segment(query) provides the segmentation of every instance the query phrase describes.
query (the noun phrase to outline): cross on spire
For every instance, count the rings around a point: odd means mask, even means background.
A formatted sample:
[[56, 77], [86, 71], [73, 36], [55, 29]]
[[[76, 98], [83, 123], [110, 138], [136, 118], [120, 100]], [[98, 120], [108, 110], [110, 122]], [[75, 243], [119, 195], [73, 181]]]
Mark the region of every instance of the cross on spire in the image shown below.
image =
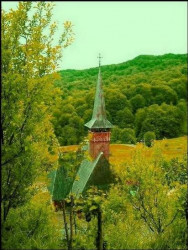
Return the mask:
[[102, 57], [101, 56], [99, 52], [99, 56], [96, 58], [99, 58], [99, 68], [101, 64], [101, 58], [104, 58]]
[[94, 104], [92, 119], [84, 125], [87, 127], [91, 130], [100, 129], [109, 129], [113, 127], [113, 125], [107, 120], [105, 106], [105, 102], [102, 85], [101, 68], [100, 70], [101, 57], [100, 53], [98, 57], [99, 58], [99, 62], [98, 77], [96, 89]]

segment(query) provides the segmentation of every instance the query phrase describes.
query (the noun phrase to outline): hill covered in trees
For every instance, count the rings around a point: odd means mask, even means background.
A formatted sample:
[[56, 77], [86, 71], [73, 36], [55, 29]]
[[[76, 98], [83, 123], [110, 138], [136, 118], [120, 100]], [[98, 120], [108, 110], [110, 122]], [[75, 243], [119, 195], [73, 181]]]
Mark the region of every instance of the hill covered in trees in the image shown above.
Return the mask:
[[[160, 56], [142, 55], [123, 63], [111, 65], [106, 65], [101, 67], [106, 106], [108, 119], [113, 123], [114, 127], [112, 131], [112, 143], [134, 143], [143, 139], [147, 132], [153, 132], [153, 136], [157, 139], [178, 137], [186, 134], [186, 93], [187, 71], [187, 54], [176, 55], [174, 54], [167, 54]], [[62, 101], [55, 113], [54, 122], [55, 132], [61, 145], [79, 144], [87, 134], [87, 130], [83, 125], [91, 119], [98, 71], [98, 67], [82, 70], [63, 70], [59, 72], [62, 78], [55, 83], [62, 89]]]

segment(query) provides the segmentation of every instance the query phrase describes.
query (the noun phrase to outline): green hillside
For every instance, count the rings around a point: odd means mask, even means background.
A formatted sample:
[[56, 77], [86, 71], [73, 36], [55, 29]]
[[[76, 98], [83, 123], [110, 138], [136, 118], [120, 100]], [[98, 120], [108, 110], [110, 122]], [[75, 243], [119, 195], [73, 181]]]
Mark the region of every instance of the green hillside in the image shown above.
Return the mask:
[[[115, 126], [112, 132], [112, 142], [133, 143], [144, 138], [144, 134], [149, 131], [154, 132], [157, 139], [168, 138], [172, 138], [186, 134], [186, 93], [187, 71], [187, 55], [166, 54], [161, 56], [143, 55], [137, 57], [124, 63], [102, 66], [102, 76], [105, 95], [107, 114], [108, 118]], [[58, 136], [61, 145], [78, 144], [88, 132], [84, 127], [84, 123], [91, 119], [98, 69], [99, 67], [82, 70], [64, 70], [60, 71], [61, 79], [56, 83], [63, 91], [61, 107], [56, 111], [54, 122], [56, 135]]]
[[[152, 77], [156, 78], [156, 74], [162, 74], [160, 78], [166, 82], [170, 81], [169, 77], [164, 77], [170, 73], [171, 74], [170, 78], [172, 77], [176, 78], [182, 74], [186, 76], [187, 60], [187, 54], [180, 55], [170, 54], [160, 56], [142, 55], [123, 63], [102, 66], [103, 81], [104, 85], [108, 85], [112, 83], [118, 83], [118, 81], [125, 81], [122, 83], [130, 83], [131, 77], [135, 77], [138, 79], [131, 84], [135, 84], [143, 82], [146, 83], [146, 82], [151, 84]], [[88, 89], [88, 87], [95, 86], [96, 82], [96, 77], [98, 73], [98, 67], [93, 68], [82, 70], [63, 70], [59, 72], [62, 76], [62, 80], [63, 88], [66, 88], [70, 90], [80, 89]]]

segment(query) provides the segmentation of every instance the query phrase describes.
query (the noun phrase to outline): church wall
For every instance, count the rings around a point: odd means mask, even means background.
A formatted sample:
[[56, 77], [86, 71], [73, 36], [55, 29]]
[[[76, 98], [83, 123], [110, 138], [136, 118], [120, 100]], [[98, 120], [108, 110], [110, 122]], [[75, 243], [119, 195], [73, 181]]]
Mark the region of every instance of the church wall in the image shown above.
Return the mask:
[[90, 140], [89, 151], [92, 158], [95, 159], [101, 151], [102, 152], [103, 152], [106, 159], [110, 158], [109, 157], [109, 153], [110, 137], [110, 132], [91, 132], [90, 130]]

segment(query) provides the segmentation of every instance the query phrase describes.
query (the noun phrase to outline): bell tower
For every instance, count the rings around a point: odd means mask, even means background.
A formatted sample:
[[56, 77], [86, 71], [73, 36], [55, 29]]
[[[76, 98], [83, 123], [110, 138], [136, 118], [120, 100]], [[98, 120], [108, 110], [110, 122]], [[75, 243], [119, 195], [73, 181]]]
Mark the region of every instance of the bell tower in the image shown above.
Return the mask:
[[91, 120], [84, 125], [89, 128], [89, 150], [90, 156], [94, 159], [98, 156], [100, 152], [103, 152], [104, 156], [107, 160], [109, 159], [109, 155], [110, 135], [110, 129], [114, 126], [107, 120], [106, 116], [105, 103], [102, 86], [101, 69], [100, 67], [101, 63], [101, 58], [102, 58], [99, 53], [99, 70], [97, 83], [95, 97], [93, 112]]

